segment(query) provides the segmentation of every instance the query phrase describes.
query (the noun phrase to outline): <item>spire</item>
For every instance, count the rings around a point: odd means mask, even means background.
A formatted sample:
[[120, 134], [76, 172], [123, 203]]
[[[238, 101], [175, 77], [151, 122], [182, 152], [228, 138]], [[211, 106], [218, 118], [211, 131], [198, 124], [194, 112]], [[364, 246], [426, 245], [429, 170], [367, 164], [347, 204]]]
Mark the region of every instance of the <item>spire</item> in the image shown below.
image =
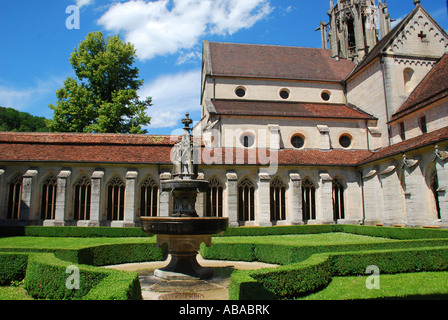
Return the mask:
[[421, 0], [414, 0], [414, 5], [416, 6], [420, 4], [421, 2]]

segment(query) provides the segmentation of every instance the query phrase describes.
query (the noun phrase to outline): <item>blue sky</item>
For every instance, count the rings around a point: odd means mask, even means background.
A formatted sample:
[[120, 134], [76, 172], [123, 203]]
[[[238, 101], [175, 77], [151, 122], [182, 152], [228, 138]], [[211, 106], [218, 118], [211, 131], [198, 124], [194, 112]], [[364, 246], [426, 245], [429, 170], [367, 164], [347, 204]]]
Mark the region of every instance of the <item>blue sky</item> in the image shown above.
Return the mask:
[[[224, 42], [247, 43], [309, 47], [321, 47], [319, 32], [314, 32], [319, 22], [328, 20], [329, 0], [132, 0], [0, 0], [0, 106], [11, 107], [37, 116], [52, 117], [52, 110], [47, 106], [56, 102], [55, 91], [61, 87], [65, 78], [75, 75], [68, 60], [70, 55], [89, 32], [101, 30], [105, 35], [119, 34], [124, 41], [133, 43], [137, 49], [138, 58], [136, 64], [145, 83], [140, 92], [140, 97], [153, 96], [153, 105], [147, 112], [153, 117], [152, 124], [147, 128], [150, 134], [169, 134], [181, 125], [179, 121], [188, 110], [196, 122], [200, 117], [200, 81], [202, 40]], [[422, 5], [444, 29], [448, 30], [446, 0], [422, 0]], [[392, 19], [402, 19], [414, 8], [413, 0], [387, 0]], [[72, 12], [65, 13], [69, 5], [76, 5], [80, 11], [80, 29], [68, 29], [65, 24]]]

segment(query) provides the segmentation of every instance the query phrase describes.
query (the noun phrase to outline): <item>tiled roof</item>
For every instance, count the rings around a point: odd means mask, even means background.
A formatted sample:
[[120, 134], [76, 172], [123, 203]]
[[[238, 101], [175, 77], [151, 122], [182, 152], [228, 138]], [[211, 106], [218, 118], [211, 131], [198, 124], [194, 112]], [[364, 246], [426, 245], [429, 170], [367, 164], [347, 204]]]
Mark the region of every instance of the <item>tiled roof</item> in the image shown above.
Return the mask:
[[445, 54], [436, 65], [428, 74], [416, 88], [405, 102], [391, 118], [390, 122], [396, 121], [398, 119], [437, 101], [444, 98], [448, 97], [448, 53]]
[[343, 104], [296, 103], [292, 102], [249, 101], [247, 100], [212, 100], [212, 102], [217, 114], [226, 115], [255, 116], [301, 117], [324, 118], [355, 119], [374, 119], [374, 117], [354, 107]]
[[346, 78], [356, 65], [352, 62], [347, 60], [342, 60], [338, 61], [331, 58], [331, 51], [324, 49], [263, 45], [225, 43], [205, 42], [210, 47], [204, 51], [209, 52], [210, 56], [211, 76], [229, 76], [259, 78], [303, 80], [320, 81], [341, 81]]
[[326, 166], [354, 166], [367, 157], [372, 155], [372, 152], [363, 150], [333, 150], [325, 151], [313, 149], [304, 150], [286, 149], [279, 150], [259, 149], [242, 149], [220, 148], [210, 149], [204, 148], [202, 151], [202, 164], [210, 165], [214, 164], [235, 165], [247, 164], [258, 165], [310, 165], [317, 166], [321, 165]]
[[[160, 136], [160, 140], [152, 140], [154, 136], [139, 135], [135, 136], [130, 135], [70, 134], [16, 133], [0, 133], [0, 162], [44, 162], [77, 163], [144, 164], [170, 164], [173, 141], [179, 137]], [[323, 150], [309, 149], [305, 150], [287, 149], [278, 150], [258, 149], [215, 148], [215, 149], [202, 148], [201, 165], [217, 164], [230, 165], [246, 164], [261, 165], [269, 165], [348, 166], [354, 167], [440, 142], [448, 140], [448, 127], [443, 128], [374, 152], [363, 150]]]
[[448, 126], [438, 130], [424, 134], [408, 140], [403, 141], [397, 144], [381, 149], [374, 153], [370, 156], [362, 160], [359, 164], [363, 164], [375, 161], [381, 159], [404, 153], [413, 150], [444, 141], [448, 140]]
[[170, 155], [171, 149], [177, 137], [163, 136], [139, 135], [111, 134], [72, 134], [60, 133], [56, 134], [40, 133], [18, 133], [0, 132], [0, 161], [34, 161], [57, 162], [124, 163], [170, 163]]

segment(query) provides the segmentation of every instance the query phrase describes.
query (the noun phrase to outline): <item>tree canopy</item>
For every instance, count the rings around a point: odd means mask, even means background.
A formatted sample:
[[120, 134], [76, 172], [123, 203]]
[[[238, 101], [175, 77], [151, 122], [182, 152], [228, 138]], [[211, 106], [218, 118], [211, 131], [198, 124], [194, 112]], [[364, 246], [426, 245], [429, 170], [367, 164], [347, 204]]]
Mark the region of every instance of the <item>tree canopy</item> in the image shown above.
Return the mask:
[[149, 97], [142, 101], [139, 98], [137, 91], [143, 84], [143, 80], [139, 80], [139, 69], [133, 66], [136, 56], [136, 50], [132, 44], [122, 42], [118, 35], [105, 38], [101, 32], [93, 32], [88, 34], [86, 38], [72, 54], [69, 60], [75, 72], [77, 78], [69, 77], [64, 81], [64, 86], [56, 92], [57, 100], [56, 104], [48, 106], [54, 111], [53, 118], [47, 121], [50, 131], [57, 132], [87, 132], [110, 133], [147, 133], [142, 127], [149, 124], [151, 118], [146, 115], [146, 110], [151, 104], [152, 99]]
[[11, 108], [0, 107], [0, 131], [25, 132], [47, 132], [49, 131], [46, 125], [44, 117], [37, 117], [30, 114], [26, 112], [22, 112], [15, 109]]

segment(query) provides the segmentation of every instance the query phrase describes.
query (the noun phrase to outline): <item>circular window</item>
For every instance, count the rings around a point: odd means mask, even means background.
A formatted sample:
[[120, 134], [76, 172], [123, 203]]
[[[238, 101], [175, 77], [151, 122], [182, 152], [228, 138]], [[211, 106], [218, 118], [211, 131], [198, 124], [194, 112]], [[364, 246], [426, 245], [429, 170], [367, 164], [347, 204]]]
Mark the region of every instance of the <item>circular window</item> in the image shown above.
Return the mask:
[[280, 97], [283, 99], [288, 99], [290, 94], [288, 90], [286, 89], [282, 89], [280, 92]]
[[240, 87], [235, 90], [235, 94], [239, 97], [244, 97], [246, 93], [246, 89], [241, 87]]
[[329, 101], [331, 96], [330, 92], [326, 91], [325, 91], [321, 93], [321, 98], [325, 101]]
[[303, 147], [305, 143], [304, 137], [299, 135], [296, 135], [291, 138], [291, 143], [293, 146], [293, 147], [298, 149]]
[[245, 134], [241, 136], [241, 143], [245, 148], [249, 148], [249, 147], [253, 146], [254, 142], [254, 137], [252, 135], [248, 134]]
[[344, 134], [346, 135], [342, 135], [339, 140], [340, 145], [344, 148], [348, 148], [350, 147], [352, 143], [352, 139], [351, 136]]

